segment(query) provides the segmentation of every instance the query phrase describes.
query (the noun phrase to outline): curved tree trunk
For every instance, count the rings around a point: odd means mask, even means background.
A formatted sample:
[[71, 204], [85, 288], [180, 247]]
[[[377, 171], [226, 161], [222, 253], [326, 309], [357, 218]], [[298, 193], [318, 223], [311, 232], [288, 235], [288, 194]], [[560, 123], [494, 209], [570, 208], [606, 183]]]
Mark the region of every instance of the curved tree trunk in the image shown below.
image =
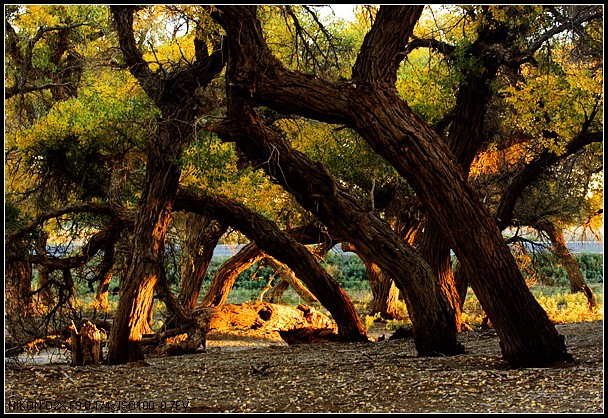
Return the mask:
[[553, 251], [560, 261], [566, 271], [570, 284], [571, 293], [581, 292], [586, 296], [590, 309], [597, 307], [597, 301], [595, 295], [591, 289], [586, 283], [577, 260], [567, 248], [562, 229], [555, 224], [549, 221], [537, 222], [537, 228], [545, 232], [551, 241]]
[[[252, 162], [259, 164], [284, 187], [291, 192], [301, 205], [313, 213], [325, 224], [332, 235], [343, 237], [355, 245], [364, 256], [377, 264], [383, 269], [390, 272], [404, 292], [413, 325], [417, 350], [420, 355], [456, 354], [462, 352], [462, 346], [457, 342], [453, 311], [433, 276], [427, 263], [408, 245], [375, 213], [371, 212], [334, 179], [322, 164], [313, 162], [303, 154], [292, 149], [276, 131], [263, 125], [250, 110], [240, 108], [234, 111], [233, 119], [217, 129], [223, 139], [235, 141]], [[322, 301], [319, 294], [312, 292]], [[280, 170], [283, 166], [291, 169]]]
[[[501, 352], [512, 367], [546, 365], [561, 361], [572, 361], [572, 356], [567, 351], [564, 340], [529, 290], [499, 230], [441, 138], [401, 100], [395, 88], [396, 74], [404, 48], [422, 12], [423, 6], [381, 6], [371, 30], [366, 36], [353, 70], [352, 81], [335, 83], [287, 70], [272, 54], [265, 43], [255, 6], [219, 6], [220, 13], [213, 13], [214, 18], [225, 28], [229, 38], [230, 56], [227, 73], [230, 97], [240, 96], [274, 108], [331, 123], [351, 125], [376, 152], [384, 157], [410, 184], [435, 220], [465, 269], [480, 301], [501, 339]], [[409, 307], [414, 297], [429, 292], [417, 287], [407, 298]], [[254, 150], [246, 151], [247, 142], [244, 137], [238, 144], [250, 157]], [[280, 163], [291, 169], [294, 164], [286, 164], [282, 153]], [[230, 114], [237, 119], [242, 108]], [[328, 227], [335, 219], [326, 219]], [[352, 241], [357, 247], [362, 248], [360, 242]], [[332, 190], [320, 188], [330, 195]]]
[[180, 191], [177, 208], [193, 212], [206, 213], [224, 223], [230, 225], [239, 230], [253, 240], [260, 249], [291, 268], [294, 272], [306, 285], [319, 301], [331, 314], [338, 326], [339, 337], [344, 341], [368, 341], [366, 332], [352, 302], [342, 287], [323, 269], [309, 250], [290, 235], [279, 229], [273, 222], [237, 203], [221, 196], [212, 198], [208, 196], [202, 197], [194, 196], [184, 191]]
[[188, 214], [186, 217], [186, 228], [185, 232], [186, 236], [184, 240], [180, 255], [180, 271], [181, 281], [180, 286], [179, 299], [184, 307], [188, 309], [194, 309], [197, 304], [201, 287], [215, 248], [222, 235], [226, 232], [227, 228], [216, 221], [207, 217], [197, 214]]
[[95, 296], [95, 307], [107, 313], [109, 308], [108, 298], [109, 286], [113, 277], [112, 273], [109, 272], [102, 276], [102, 277], [98, 284]]
[[[227, 261], [218, 269], [204, 298], [199, 306], [218, 306], [226, 303], [226, 299], [234, 284], [239, 274], [266, 256], [260, 249], [254, 241], [242, 248], [237, 254]], [[299, 242], [305, 245], [320, 243], [323, 248], [327, 248], [332, 243], [338, 242], [338, 239], [321, 230], [318, 226], [310, 224], [288, 230], [286, 232]]]
[[239, 275], [254, 264], [263, 259], [266, 255], [253, 241], [240, 249], [239, 252], [222, 264], [215, 274], [212, 280], [209, 288], [199, 306], [202, 307], [210, 307], [219, 306], [225, 304], [228, 296], [233, 287], [235, 282]]

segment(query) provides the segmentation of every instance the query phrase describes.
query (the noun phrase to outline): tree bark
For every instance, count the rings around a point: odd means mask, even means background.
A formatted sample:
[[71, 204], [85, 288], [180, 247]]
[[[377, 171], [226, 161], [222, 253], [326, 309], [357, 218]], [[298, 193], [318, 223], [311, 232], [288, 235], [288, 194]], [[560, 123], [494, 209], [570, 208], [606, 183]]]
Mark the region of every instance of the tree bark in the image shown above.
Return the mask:
[[292, 271], [271, 257], [266, 257], [264, 261], [268, 267], [272, 268], [281, 278], [281, 280], [285, 282], [294, 289], [295, 292], [303, 299], [306, 304], [312, 305], [319, 302], [317, 298], [301, 283]]
[[[251, 161], [259, 165], [295, 196], [299, 203], [314, 214], [325, 224], [332, 235], [343, 237], [354, 244], [364, 256], [374, 261], [393, 276], [404, 292], [415, 331], [417, 349], [420, 355], [456, 354], [462, 351], [461, 345], [457, 343], [453, 311], [434, 278], [427, 263], [391, 229], [389, 225], [364, 206], [333, 178], [322, 164], [310, 161], [305, 155], [292, 149], [276, 131], [263, 125], [250, 110], [240, 108], [234, 110], [233, 119], [217, 128], [223, 140], [234, 140]], [[435, 310], [427, 309], [434, 305]], [[322, 301], [319, 295], [313, 292]]]
[[[471, 284], [501, 339], [501, 350], [504, 358], [512, 367], [548, 365], [560, 361], [572, 361], [572, 356], [567, 351], [564, 340], [529, 290], [498, 228], [442, 139], [400, 99], [394, 85], [395, 59], [400, 56], [422, 11], [422, 6], [382, 6], [370, 31], [364, 39], [350, 82], [334, 83], [288, 70], [274, 58], [265, 44], [255, 7], [219, 6], [221, 13], [213, 16], [224, 27], [229, 37], [230, 57], [228, 71], [230, 96], [237, 95], [284, 112], [290, 112], [328, 122], [351, 125], [378, 154], [384, 157], [410, 184], [440, 227], [470, 278]], [[238, 144], [243, 149], [245, 140]], [[352, 242], [360, 248], [359, 242]]]
[[225, 304], [230, 291], [231, 291], [238, 276], [248, 268], [262, 259], [267, 256], [253, 241], [243, 247], [232, 257], [224, 262], [216, 272], [212, 280], [209, 288], [199, 306], [204, 307], [210, 307], [219, 306]]
[[398, 319], [401, 315], [397, 307], [397, 303], [399, 299], [399, 290], [392, 279], [374, 263], [358, 253], [355, 247], [348, 243], [342, 243], [341, 247], [343, 251], [349, 251], [358, 255], [364, 263], [373, 298], [372, 305], [369, 315], [374, 317], [377, 313], [386, 320]]
[[160, 110], [162, 115], [157, 121], [157, 129], [148, 142], [146, 152], [146, 173], [136, 216], [133, 238], [132, 253], [128, 270], [121, 284], [121, 296], [110, 338], [108, 358], [110, 364], [119, 364], [142, 359], [141, 343], [142, 335], [149, 327], [154, 289], [159, 277], [164, 277], [163, 257], [166, 232], [180, 179], [180, 153], [193, 137], [196, 117], [200, 111], [200, 106], [193, 94], [196, 89], [207, 86], [224, 67], [223, 53], [219, 47], [209, 56], [206, 46], [202, 49], [195, 44], [196, 60], [183, 71], [163, 76], [150, 69], [136, 43], [133, 31], [133, 20], [134, 6], [111, 6], [111, 12], [115, 23], [121, 50], [131, 73], [148, 96]]
[[185, 232], [186, 236], [181, 249], [180, 258], [180, 273], [181, 278], [179, 298], [183, 306], [188, 309], [194, 309], [197, 304], [201, 287], [215, 248], [222, 235], [226, 232], [227, 228], [214, 220], [198, 214], [188, 214], [186, 217], [186, 228]]
[[567, 248], [562, 229], [557, 225], [550, 221], [538, 221], [536, 227], [540, 230], [545, 232], [551, 241], [553, 251], [560, 261], [566, 271], [570, 284], [571, 293], [575, 293], [580, 292], [585, 294], [588, 304], [591, 309], [597, 307], [597, 301], [595, 295], [591, 289], [586, 283], [577, 260]]
[[309, 250], [290, 235], [280, 230], [273, 222], [235, 202], [223, 197], [195, 196], [185, 191], [180, 191], [177, 209], [200, 213], [205, 213], [216, 218], [221, 222], [232, 226], [246, 235], [267, 254], [290, 267], [294, 272], [306, 285], [319, 301], [332, 315], [337, 324], [340, 337], [343, 341], [367, 341], [367, 335], [354, 306], [351, 300], [343, 289], [319, 264]]

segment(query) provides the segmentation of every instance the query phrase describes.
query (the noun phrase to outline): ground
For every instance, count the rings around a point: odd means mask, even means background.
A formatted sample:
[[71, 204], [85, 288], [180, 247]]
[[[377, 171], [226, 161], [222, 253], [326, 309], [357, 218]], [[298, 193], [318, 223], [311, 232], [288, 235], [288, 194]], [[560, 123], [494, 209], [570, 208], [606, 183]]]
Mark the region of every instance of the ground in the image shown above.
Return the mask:
[[464, 332], [458, 335], [466, 350], [466, 354], [451, 357], [417, 358], [412, 338], [371, 343], [329, 343], [287, 346], [274, 336], [264, 338], [215, 333], [210, 335], [206, 352], [176, 357], [149, 357], [143, 362], [117, 366], [94, 366], [72, 367], [67, 364], [33, 365], [25, 363], [5, 363], [5, 412], [74, 411], [107, 411], [119, 409], [134, 412], [289, 412], [293, 413], [348, 412], [477, 412], [570, 412], [602, 413], [604, 409], [603, 396], [603, 320], [557, 325], [558, 332], [566, 336], [568, 350], [576, 360], [573, 364], [549, 368], [509, 369], [501, 357], [496, 333], [492, 330]]

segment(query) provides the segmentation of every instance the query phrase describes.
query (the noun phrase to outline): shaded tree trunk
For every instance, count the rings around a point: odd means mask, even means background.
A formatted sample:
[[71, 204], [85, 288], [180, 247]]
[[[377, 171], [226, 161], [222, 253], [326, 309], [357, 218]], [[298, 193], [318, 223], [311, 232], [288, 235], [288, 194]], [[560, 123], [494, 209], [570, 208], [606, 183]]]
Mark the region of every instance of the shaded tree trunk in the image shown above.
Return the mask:
[[32, 266], [29, 262], [14, 260], [7, 260], [5, 268], [5, 314], [9, 317], [15, 317], [31, 315], [34, 310], [31, 285], [32, 279]]
[[[204, 298], [199, 306], [218, 306], [224, 304], [229, 293], [234, 285], [238, 275], [254, 264], [263, 259], [266, 255], [260, 249], [255, 242], [251, 242], [242, 248], [237, 254], [227, 261], [218, 269]], [[291, 229], [286, 232], [299, 242], [305, 245], [319, 243], [323, 244], [333, 242], [338, 242], [337, 238], [331, 236], [314, 225], [306, 225]]]
[[566, 271], [570, 284], [571, 293], [576, 293], [581, 292], [586, 296], [590, 309], [597, 307], [597, 301], [595, 295], [591, 289], [586, 283], [577, 260], [567, 248], [562, 229], [554, 223], [547, 221], [541, 221], [535, 226], [540, 230], [545, 232], [551, 241], [553, 251], [560, 261]]
[[372, 307], [369, 315], [374, 316], [378, 314], [385, 319], [390, 320], [399, 318], [401, 315], [397, 307], [397, 303], [399, 299], [399, 290], [392, 279], [374, 263], [361, 256], [357, 251], [355, 247], [348, 243], [342, 243], [341, 247], [343, 251], [350, 251], [356, 253], [362, 260], [365, 266], [368, 279], [373, 296]]
[[227, 228], [214, 220], [198, 214], [188, 214], [186, 218], [186, 228], [185, 232], [186, 236], [184, 240], [180, 255], [180, 271], [181, 281], [180, 286], [179, 299], [184, 307], [188, 309], [194, 309], [197, 304], [201, 287], [209, 265], [212, 259], [214, 250], [221, 236], [226, 232]]
[[[56, 300], [51, 284], [49, 280], [49, 276], [53, 270], [42, 264], [38, 266], [38, 299], [44, 308], [48, 310], [55, 306]], [[36, 241], [35, 249], [37, 254], [43, 257], [47, 257], [47, 252], [46, 247], [48, 238], [48, 234], [42, 230]]]
[[143, 359], [141, 348], [142, 335], [150, 329], [149, 321], [153, 300], [154, 288], [163, 268], [164, 243], [174, 198], [177, 191], [180, 173], [178, 166], [171, 162], [165, 162], [152, 150], [149, 155], [142, 197], [138, 207], [134, 232], [132, 238], [133, 249], [128, 271], [121, 284], [121, 294], [110, 337], [108, 360], [110, 364], [119, 364]]
[[[564, 340], [529, 290], [499, 230], [475, 191], [468, 185], [466, 177], [441, 138], [401, 100], [395, 88], [396, 74], [406, 44], [422, 12], [423, 6], [382, 6], [370, 31], [365, 38], [353, 70], [352, 81], [334, 83], [288, 70], [272, 55], [266, 44], [254, 6], [219, 6], [221, 13], [212, 15], [225, 29], [230, 40], [230, 59], [227, 70], [230, 97], [240, 96], [288, 113], [295, 113], [327, 122], [352, 126], [378, 154], [384, 157], [410, 184], [438, 224], [462, 264], [481, 303], [491, 320], [501, 340], [501, 352], [512, 367], [548, 365], [560, 361], [572, 361], [572, 356], [567, 351]], [[412, 306], [413, 295], [419, 296], [420, 292], [411, 292], [407, 306]], [[248, 145], [244, 139], [237, 144], [251, 157], [244, 148]], [[281, 152], [281, 164], [292, 168], [292, 164], [286, 164]], [[362, 248], [359, 242], [352, 241], [357, 247]], [[235, 111], [230, 117], [239, 117]]]

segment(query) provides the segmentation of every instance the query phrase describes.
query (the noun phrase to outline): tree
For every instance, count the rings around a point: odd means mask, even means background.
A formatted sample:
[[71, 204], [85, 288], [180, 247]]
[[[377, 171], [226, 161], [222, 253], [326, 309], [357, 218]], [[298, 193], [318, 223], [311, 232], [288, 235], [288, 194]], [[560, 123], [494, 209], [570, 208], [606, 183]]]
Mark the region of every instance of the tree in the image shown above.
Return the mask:
[[[328, 122], [352, 126], [376, 152], [386, 158], [411, 185], [441, 229], [470, 277], [472, 285], [501, 338], [503, 356], [512, 366], [541, 365], [571, 359], [561, 338], [538, 303], [528, 290], [513, 258], [498, 229], [476, 193], [468, 184], [462, 170], [454, 161], [440, 137], [398, 97], [395, 90], [396, 70], [403, 56], [402, 51], [422, 11], [422, 7], [381, 7], [371, 30], [367, 34], [354, 67], [352, 78], [347, 82], [333, 83], [286, 69], [269, 51], [263, 38], [255, 7], [222, 7], [215, 17], [227, 32], [231, 54], [228, 74], [232, 97], [253, 100], [260, 104]], [[475, 231], [474, 239], [469, 233]]]

